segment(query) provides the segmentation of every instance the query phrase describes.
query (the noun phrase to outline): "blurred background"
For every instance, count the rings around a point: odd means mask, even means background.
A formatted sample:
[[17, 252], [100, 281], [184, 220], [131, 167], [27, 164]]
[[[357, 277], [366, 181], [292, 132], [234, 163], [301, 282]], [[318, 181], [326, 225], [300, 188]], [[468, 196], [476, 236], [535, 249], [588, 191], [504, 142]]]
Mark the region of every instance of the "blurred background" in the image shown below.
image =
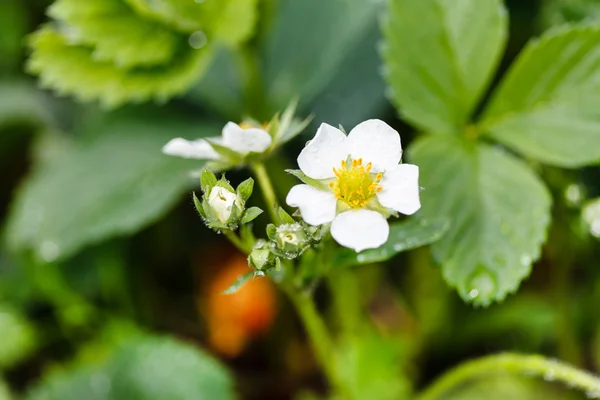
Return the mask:
[[[314, 115], [314, 122], [305, 133], [268, 161], [281, 199], [295, 181], [282, 170], [295, 167], [295, 157], [321, 121], [350, 128], [366, 118], [381, 118], [400, 131], [405, 148], [415, 136], [413, 129], [400, 121], [386, 97], [377, 48], [380, 38], [378, 21], [386, 6], [379, 0], [262, 0], [259, 4], [254, 33], [240, 49], [212, 44], [210, 36], [190, 35], [190, 48], [210, 48], [212, 56], [200, 80], [175, 99], [131, 105], [119, 87], [110, 87], [100, 69], [81, 75], [82, 61], [72, 70], [54, 63], [52, 50], [35, 60], [62, 68], [60, 79], [78, 86], [75, 98], [40, 88], [59, 78], [46, 76], [41, 81], [25, 72], [30, 51], [28, 35], [49, 21], [46, 11], [52, 0], [0, 0], [0, 214], [3, 224], [0, 260], [0, 400], [22, 399], [323, 399], [327, 389], [294, 311], [268, 279], [253, 280], [232, 296], [220, 293], [248, 269], [246, 259], [220, 236], [205, 228], [194, 210], [190, 194], [198, 185], [187, 173], [200, 167], [199, 163], [162, 156], [159, 148], [175, 135], [190, 138], [217, 135], [225, 122], [249, 116], [266, 121], [296, 95], [300, 96], [299, 117]], [[589, 201], [600, 195], [599, 168], [579, 170], [544, 168], [542, 174], [554, 194], [553, 223], [543, 255], [517, 293], [485, 310], [467, 305], [443, 281], [426, 248], [402, 254], [385, 264], [340, 271], [317, 294], [319, 306], [344, 347], [343, 372], [356, 386], [357, 399], [399, 398], [428, 384], [443, 371], [471, 357], [503, 351], [542, 353], [600, 373], [600, 208]], [[500, 70], [501, 74], [528, 40], [554, 24], [600, 17], [600, 0], [510, 0], [506, 4], [510, 14], [510, 39]], [[452, 399], [578, 399], [586, 396], [550, 382], [498, 374], [456, 389]], [[107, 86], [102, 105], [87, 101], [86, 89]], [[234, 170], [227, 177], [236, 184], [248, 176], [248, 170]], [[250, 201], [264, 207], [256, 193]], [[260, 219], [254, 229], [265, 232]]]

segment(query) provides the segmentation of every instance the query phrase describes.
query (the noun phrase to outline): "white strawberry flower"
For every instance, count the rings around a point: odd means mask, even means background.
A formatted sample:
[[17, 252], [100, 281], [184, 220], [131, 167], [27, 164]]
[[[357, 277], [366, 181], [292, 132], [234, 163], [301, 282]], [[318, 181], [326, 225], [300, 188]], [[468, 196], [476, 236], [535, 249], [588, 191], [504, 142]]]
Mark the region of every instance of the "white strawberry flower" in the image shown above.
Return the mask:
[[418, 166], [409, 164], [400, 164], [402, 150], [399, 133], [383, 121], [374, 119], [360, 123], [347, 136], [340, 130], [327, 124], [321, 124], [313, 140], [309, 142], [299, 155], [298, 162], [305, 183], [294, 186], [287, 195], [286, 201], [288, 205], [298, 208], [305, 222], [314, 226], [331, 223], [331, 234], [340, 245], [351, 248], [358, 252], [367, 249], [380, 247], [387, 241], [389, 234], [388, 217], [398, 212], [409, 215], [415, 213], [420, 207], [418, 179]]
[[183, 138], [175, 138], [169, 141], [162, 149], [164, 154], [188, 158], [218, 161], [227, 161], [217, 147], [222, 147], [228, 149], [241, 157], [245, 156], [252, 152], [255, 153], [263, 153], [271, 146], [272, 142], [271, 136], [266, 130], [243, 123], [240, 125], [229, 121], [223, 128], [221, 137], [214, 137], [190, 141]]

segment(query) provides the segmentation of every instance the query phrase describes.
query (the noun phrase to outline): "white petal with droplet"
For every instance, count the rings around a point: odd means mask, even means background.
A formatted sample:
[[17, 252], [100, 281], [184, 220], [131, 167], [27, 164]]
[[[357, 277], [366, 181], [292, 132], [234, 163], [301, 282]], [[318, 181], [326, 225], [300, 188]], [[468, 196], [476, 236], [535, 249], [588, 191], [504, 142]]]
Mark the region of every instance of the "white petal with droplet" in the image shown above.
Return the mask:
[[309, 177], [315, 179], [325, 179], [334, 177], [333, 167], [339, 168], [342, 161], [346, 160], [348, 153], [346, 145], [346, 135], [338, 129], [323, 122], [319, 128], [314, 138], [307, 144], [298, 157], [298, 164], [301, 170]]

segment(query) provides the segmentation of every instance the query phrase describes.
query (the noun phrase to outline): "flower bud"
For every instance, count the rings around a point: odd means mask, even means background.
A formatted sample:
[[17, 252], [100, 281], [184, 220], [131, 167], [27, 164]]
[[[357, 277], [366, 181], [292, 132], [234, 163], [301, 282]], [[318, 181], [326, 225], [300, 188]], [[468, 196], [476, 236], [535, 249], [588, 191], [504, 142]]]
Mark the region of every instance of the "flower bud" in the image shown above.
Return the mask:
[[227, 224], [230, 218], [237, 198], [236, 194], [223, 187], [216, 186], [212, 188], [208, 197], [208, 204], [212, 209], [216, 218], [223, 224]]
[[303, 226], [298, 223], [292, 223], [290, 224], [284, 224], [277, 226], [275, 234], [275, 243], [279, 252], [280, 252], [283, 257], [290, 259], [296, 258], [298, 256], [310, 245], [310, 238]]
[[269, 265], [273, 264], [274, 260], [273, 254], [270, 251], [268, 243], [264, 240], [258, 240], [248, 258], [248, 262], [250, 266], [258, 270], [266, 269]]

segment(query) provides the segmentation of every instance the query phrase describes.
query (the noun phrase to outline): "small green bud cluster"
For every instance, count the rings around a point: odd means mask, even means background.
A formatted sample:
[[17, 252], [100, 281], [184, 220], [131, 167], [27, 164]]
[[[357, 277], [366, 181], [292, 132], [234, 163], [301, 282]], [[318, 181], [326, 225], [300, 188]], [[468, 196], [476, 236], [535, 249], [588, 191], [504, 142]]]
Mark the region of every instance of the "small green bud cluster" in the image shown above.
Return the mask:
[[207, 226], [216, 231], [223, 231], [228, 230], [235, 231], [239, 226], [250, 222], [261, 214], [262, 210], [257, 207], [251, 207], [246, 209], [245, 204], [252, 194], [254, 182], [252, 178], [247, 179], [238, 185], [237, 189], [234, 189], [223, 175], [219, 181], [210, 170], [206, 169], [202, 171], [200, 181], [203, 195], [201, 202], [194, 193], [194, 203], [198, 212]]
[[277, 267], [281, 264], [282, 259], [292, 260], [298, 257], [306, 250], [321, 240], [326, 233], [326, 229], [322, 226], [317, 227], [306, 224], [302, 220], [298, 221], [291, 216], [281, 207], [279, 210], [279, 217], [281, 222], [279, 225], [269, 224], [266, 230], [269, 241], [262, 239], [257, 241], [249, 257], [249, 264], [256, 269], [261, 270]]

